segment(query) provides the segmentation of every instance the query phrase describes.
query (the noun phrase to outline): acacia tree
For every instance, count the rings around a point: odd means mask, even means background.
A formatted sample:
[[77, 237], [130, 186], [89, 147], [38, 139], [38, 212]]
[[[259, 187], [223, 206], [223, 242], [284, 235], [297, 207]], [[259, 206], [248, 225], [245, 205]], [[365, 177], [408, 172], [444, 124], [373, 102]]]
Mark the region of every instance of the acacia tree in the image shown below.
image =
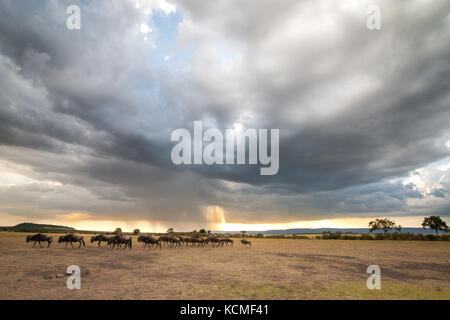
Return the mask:
[[174, 233], [174, 229], [172, 228], [168, 228], [167, 231], [167, 233]]
[[136, 235], [140, 234], [140, 229], [135, 229], [133, 232], [134, 235]]
[[401, 231], [401, 225], [396, 225], [394, 221], [389, 219], [390, 218], [384, 218], [378, 219], [378, 218], [374, 220], [376, 221], [370, 221], [369, 224], [370, 229], [369, 232], [372, 232], [379, 229], [384, 231], [385, 235], [389, 230], [394, 229], [399, 232]]
[[116, 228], [114, 232], [112, 232], [116, 235], [118, 235], [122, 234], [122, 229], [120, 228]]
[[423, 228], [425, 229], [427, 228], [435, 230], [436, 234], [437, 235], [438, 235], [438, 231], [446, 232], [448, 231], [448, 227], [445, 221], [444, 221], [439, 217], [441, 216], [431, 216], [429, 217], [424, 217], [424, 220], [422, 224]]

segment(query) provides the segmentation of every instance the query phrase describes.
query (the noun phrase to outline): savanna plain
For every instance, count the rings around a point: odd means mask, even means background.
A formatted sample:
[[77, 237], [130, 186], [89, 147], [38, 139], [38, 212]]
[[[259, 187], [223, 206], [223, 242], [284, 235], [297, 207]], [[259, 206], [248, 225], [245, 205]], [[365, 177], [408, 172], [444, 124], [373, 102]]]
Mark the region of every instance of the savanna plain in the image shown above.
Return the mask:
[[[120, 249], [98, 248], [96, 243], [89, 243], [90, 236], [85, 234], [86, 248], [71, 248], [57, 243], [58, 235], [52, 234], [54, 240], [50, 247], [32, 248], [32, 243], [25, 243], [26, 234], [0, 232], [0, 299], [450, 299], [450, 243], [446, 241], [333, 240], [253, 239], [250, 250], [241, 246], [238, 239], [234, 239], [234, 246], [220, 248], [202, 247], [197, 248], [185, 247], [180, 248], [144, 249], [133, 236], [133, 249]], [[66, 285], [67, 277], [64, 272], [69, 265], [78, 265], [81, 269], [81, 290], [69, 290]], [[381, 290], [369, 290], [365, 283], [370, 275], [365, 272], [369, 265], [378, 265], [381, 270]]]

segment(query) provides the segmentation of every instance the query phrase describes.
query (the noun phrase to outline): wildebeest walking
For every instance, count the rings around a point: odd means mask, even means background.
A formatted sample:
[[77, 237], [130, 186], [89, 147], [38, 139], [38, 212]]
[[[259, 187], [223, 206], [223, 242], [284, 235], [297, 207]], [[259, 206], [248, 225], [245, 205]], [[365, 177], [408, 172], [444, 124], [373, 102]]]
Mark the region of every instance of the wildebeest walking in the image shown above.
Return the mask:
[[101, 235], [92, 236], [91, 239], [91, 243], [98, 241], [98, 247], [101, 247], [101, 242], [106, 242], [106, 248], [109, 244], [108, 242], [111, 238], [111, 236], [108, 236], [104, 234], [99, 234]]
[[181, 247], [181, 241], [178, 237], [172, 236], [162, 236], [158, 238], [163, 244], [169, 247], [172, 247], [177, 246]]
[[130, 249], [132, 249], [132, 241], [131, 237], [125, 237], [121, 235], [117, 235], [112, 237], [111, 237], [108, 242], [108, 246], [112, 244], [111, 250], [112, 249], [117, 246], [117, 249], [121, 248], [121, 244], [125, 244], [124, 250], [125, 249], [128, 247]]
[[58, 240], [58, 243], [64, 242], [66, 243], [65, 248], [70, 242], [72, 249], [73, 247], [73, 242], [78, 242], [79, 244], [79, 248], [80, 248], [82, 244], [84, 248], [85, 246], [85, 244], [84, 237], [71, 234], [68, 234], [64, 236], [60, 236]]
[[161, 250], [161, 241], [150, 236], [146, 236], [140, 235], [137, 239], [138, 242], [143, 242], [144, 244], [144, 248], [148, 246], [150, 248], [152, 248], [154, 246], [157, 250], [158, 246]]
[[191, 238], [185, 237], [179, 236], [181, 237], [178, 237], [180, 241], [182, 246], [186, 246], [191, 242], [190, 239]]
[[35, 247], [36, 242], [38, 242], [40, 247], [42, 247], [41, 242], [48, 242], [48, 244], [47, 248], [50, 247], [51, 244], [53, 240], [53, 238], [44, 234], [38, 233], [39, 234], [31, 235], [33, 236], [29, 235], [26, 238], [26, 242], [34, 241], [33, 248]]
[[251, 244], [252, 245], [251, 241], [244, 239], [243, 239], [240, 241], [243, 246], [249, 248], [250, 248]]
[[209, 244], [209, 240], [205, 238], [199, 237], [192, 237], [190, 240], [193, 247], [198, 247], [202, 246], [202, 247], [208, 244]]
[[210, 240], [211, 246], [214, 247], [219, 247], [221, 244], [221, 239], [217, 237], [212, 237]]
[[168, 246], [169, 241], [170, 237], [168, 236], [161, 236], [160, 235], [159, 240], [164, 246]]
[[212, 237], [210, 240], [212, 247], [223, 247], [225, 245], [232, 244], [233, 242], [234, 241], [228, 238], [224, 238]]
[[168, 238], [170, 245], [170, 247], [172, 247], [176, 246], [181, 247], [181, 240], [177, 237], [169, 237], [169, 240]]

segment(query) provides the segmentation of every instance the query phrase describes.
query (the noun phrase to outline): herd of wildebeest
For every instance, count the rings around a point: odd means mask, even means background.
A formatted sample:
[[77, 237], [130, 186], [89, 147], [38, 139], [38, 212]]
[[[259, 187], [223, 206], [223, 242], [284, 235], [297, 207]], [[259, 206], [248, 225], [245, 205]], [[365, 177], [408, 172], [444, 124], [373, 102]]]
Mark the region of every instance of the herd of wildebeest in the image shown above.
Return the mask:
[[[162, 249], [162, 247], [174, 248], [175, 247], [207, 247], [217, 247], [232, 246], [234, 242], [231, 238], [221, 238], [216, 236], [204, 237], [193, 236], [188, 237], [169, 235], [162, 235], [157, 238], [152, 236], [144, 235], [140, 235], [136, 238], [138, 242], [142, 242], [144, 248], [154, 249]], [[105, 248], [109, 247], [112, 249], [117, 248], [132, 249], [132, 237], [121, 235], [113, 235], [99, 234], [91, 237], [90, 242], [93, 243], [98, 242], [98, 248], [102, 247], [102, 242], [106, 243]], [[58, 238], [58, 243], [65, 243], [65, 248], [69, 243], [73, 248], [73, 243], [77, 243], [79, 244], [78, 248], [85, 247], [84, 237], [72, 234], [67, 234]], [[27, 243], [32, 242], [34, 248], [37, 242], [41, 248], [42, 247], [41, 242], [47, 242], [49, 248], [53, 241], [53, 237], [39, 233], [34, 235], [29, 235], [25, 238]], [[252, 243], [246, 239], [241, 239], [240, 241], [243, 246], [249, 249]]]

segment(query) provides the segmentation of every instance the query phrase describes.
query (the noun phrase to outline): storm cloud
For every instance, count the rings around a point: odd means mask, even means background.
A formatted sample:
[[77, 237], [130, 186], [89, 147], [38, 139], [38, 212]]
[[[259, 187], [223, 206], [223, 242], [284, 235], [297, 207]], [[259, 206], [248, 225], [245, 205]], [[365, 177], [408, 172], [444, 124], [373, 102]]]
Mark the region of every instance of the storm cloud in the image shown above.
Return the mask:
[[[206, 223], [205, 208], [216, 205], [222, 207], [229, 222], [293, 221], [392, 213], [399, 215], [439, 214], [449, 216], [450, 95], [450, 3], [417, 0], [409, 2], [375, 1], [382, 11], [382, 30], [369, 30], [366, 25], [368, 1], [333, 2], [329, 1], [174, 1], [5, 1], [0, 4], [0, 172], [0, 213], [34, 219], [84, 212], [87, 219], [132, 219], [175, 223]], [[195, 120], [223, 130], [238, 124], [244, 128], [280, 128], [280, 167], [277, 176], [259, 176], [259, 166], [175, 166], [170, 159], [172, 130], [180, 128], [191, 130]], [[66, 7], [75, 3], [81, 7], [81, 30], [68, 30]]]

